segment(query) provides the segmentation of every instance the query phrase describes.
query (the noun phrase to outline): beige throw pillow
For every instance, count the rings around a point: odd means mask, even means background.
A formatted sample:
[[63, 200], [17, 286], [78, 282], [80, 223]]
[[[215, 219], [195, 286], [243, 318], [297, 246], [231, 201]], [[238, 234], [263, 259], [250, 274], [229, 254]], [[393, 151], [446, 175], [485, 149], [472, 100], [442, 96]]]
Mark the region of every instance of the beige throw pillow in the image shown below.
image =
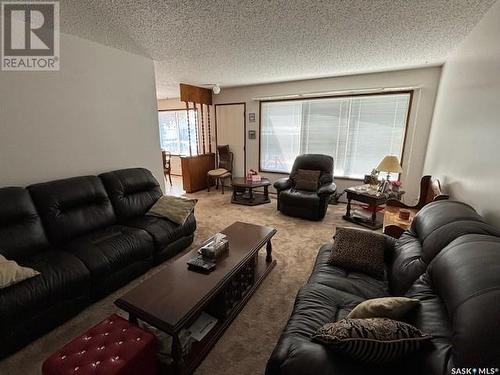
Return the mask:
[[153, 206], [148, 213], [149, 215], [166, 218], [175, 223], [182, 225], [193, 211], [195, 206], [197, 202], [197, 199], [192, 199], [183, 197], [171, 196], [162, 196]]
[[15, 261], [10, 261], [1, 255], [0, 256], [0, 289], [6, 288], [10, 286], [21, 282], [22, 281], [41, 274], [39, 272], [30, 268], [24, 267], [19, 266]]
[[400, 320], [412, 309], [419, 305], [420, 303], [419, 299], [414, 299], [403, 297], [386, 297], [382, 298], [369, 299], [359, 304], [348, 314], [347, 318], [352, 319], [377, 318], [387, 318], [396, 320]]

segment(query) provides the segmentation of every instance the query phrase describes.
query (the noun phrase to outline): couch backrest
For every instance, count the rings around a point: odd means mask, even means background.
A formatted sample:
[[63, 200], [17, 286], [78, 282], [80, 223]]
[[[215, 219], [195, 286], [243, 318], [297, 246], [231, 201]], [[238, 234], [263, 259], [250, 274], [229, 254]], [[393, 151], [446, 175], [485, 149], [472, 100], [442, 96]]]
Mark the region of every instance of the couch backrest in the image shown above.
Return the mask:
[[158, 182], [149, 170], [142, 168], [132, 168], [109, 172], [99, 175], [107, 191], [119, 221], [124, 221], [139, 216], [144, 215], [163, 194]]
[[26, 189], [18, 187], [9, 187], [0, 189], [0, 254], [8, 259], [17, 261], [23, 258], [31, 255], [43, 250], [49, 246], [41, 221], [29, 193]]
[[39, 212], [50, 241], [59, 244], [115, 223], [116, 219], [110, 200], [100, 179], [95, 176], [83, 176], [32, 185], [28, 189]]
[[396, 243], [394, 252], [389, 269], [389, 285], [393, 294], [398, 295], [404, 294], [418, 277], [424, 273], [428, 265], [440, 251], [455, 239], [465, 234], [475, 233], [480, 234], [488, 234], [500, 236], [500, 231], [486, 223], [480, 215], [470, 206], [461, 202], [445, 200], [430, 203], [420, 210], [413, 220], [410, 230], [405, 232]]
[[321, 172], [319, 179], [320, 184], [324, 184], [331, 183], [333, 179], [334, 162], [333, 157], [328, 155], [318, 154], [304, 154], [296, 157], [289, 177], [293, 180], [295, 177], [296, 172], [300, 169], [311, 170], [316, 170]]
[[[432, 310], [421, 309], [422, 316], [418, 317], [417, 321], [425, 322], [427, 333], [435, 336], [437, 345], [433, 348], [441, 346], [440, 350], [443, 351], [442, 344], [449, 341], [449, 355], [443, 356], [434, 349], [429, 355], [449, 362], [441, 365], [449, 374], [453, 367], [494, 368], [498, 367], [500, 358], [500, 329], [498, 329], [498, 321], [500, 314], [500, 238], [487, 235], [470, 234], [459, 237], [453, 241], [436, 256], [427, 269], [426, 277], [430, 286], [437, 297], [437, 301], [444, 305], [447, 321], [440, 321], [432, 312], [437, 310], [435, 305]], [[433, 330], [449, 324], [449, 337], [442, 337]], [[433, 297], [429, 295], [424, 298], [428, 300]]]

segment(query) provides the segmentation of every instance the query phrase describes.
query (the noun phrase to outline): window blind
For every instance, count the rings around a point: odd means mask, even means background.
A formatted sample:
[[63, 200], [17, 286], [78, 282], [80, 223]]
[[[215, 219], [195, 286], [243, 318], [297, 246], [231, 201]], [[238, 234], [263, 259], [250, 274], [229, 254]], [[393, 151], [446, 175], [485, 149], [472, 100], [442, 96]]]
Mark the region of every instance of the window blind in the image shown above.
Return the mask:
[[160, 136], [160, 143], [162, 150], [170, 151], [173, 155], [189, 155], [189, 138], [188, 133], [190, 133], [191, 145], [193, 155], [197, 155], [196, 135], [195, 131], [197, 124], [196, 110], [189, 110], [190, 129], [188, 131], [186, 110], [176, 110], [174, 111], [158, 111]]
[[330, 155], [334, 158], [335, 177], [361, 178], [372, 170], [385, 155], [392, 154], [397, 156], [401, 159], [406, 125], [410, 102], [410, 93], [395, 94], [282, 101], [261, 103], [261, 143], [260, 166], [262, 171], [289, 173], [297, 155], [305, 153], [318, 153]]

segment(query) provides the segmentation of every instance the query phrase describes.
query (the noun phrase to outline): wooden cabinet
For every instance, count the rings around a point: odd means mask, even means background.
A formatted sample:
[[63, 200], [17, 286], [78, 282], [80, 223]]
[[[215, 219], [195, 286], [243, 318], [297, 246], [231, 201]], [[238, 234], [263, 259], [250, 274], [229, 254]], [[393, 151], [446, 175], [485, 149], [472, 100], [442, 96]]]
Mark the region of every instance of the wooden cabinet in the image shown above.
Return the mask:
[[182, 156], [181, 161], [183, 184], [183, 189], [188, 193], [195, 192], [207, 188], [207, 172], [215, 168], [215, 153], [209, 153], [196, 156]]

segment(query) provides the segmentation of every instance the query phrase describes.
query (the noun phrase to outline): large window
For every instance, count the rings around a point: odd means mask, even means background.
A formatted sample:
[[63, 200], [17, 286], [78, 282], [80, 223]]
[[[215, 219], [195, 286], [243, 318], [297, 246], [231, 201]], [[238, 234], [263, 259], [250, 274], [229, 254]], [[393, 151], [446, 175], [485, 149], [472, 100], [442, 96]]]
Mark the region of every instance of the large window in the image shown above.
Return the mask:
[[260, 166], [262, 171], [289, 173], [296, 156], [305, 153], [318, 153], [330, 155], [334, 158], [335, 177], [362, 178], [374, 168], [385, 155], [392, 154], [401, 159], [411, 95], [409, 92], [383, 95], [363, 95], [348, 97], [328, 98], [266, 102], [261, 102], [261, 135]]
[[189, 110], [190, 131], [188, 131], [187, 116], [186, 110], [178, 110], [173, 111], [159, 111], [159, 121], [160, 139], [161, 149], [169, 151], [173, 154], [182, 155], [189, 155], [189, 138], [188, 133], [190, 133], [191, 143], [191, 150], [193, 155], [197, 155], [196, 136], [195, 130], [196, 128], [196, 111], [192, 110]]

